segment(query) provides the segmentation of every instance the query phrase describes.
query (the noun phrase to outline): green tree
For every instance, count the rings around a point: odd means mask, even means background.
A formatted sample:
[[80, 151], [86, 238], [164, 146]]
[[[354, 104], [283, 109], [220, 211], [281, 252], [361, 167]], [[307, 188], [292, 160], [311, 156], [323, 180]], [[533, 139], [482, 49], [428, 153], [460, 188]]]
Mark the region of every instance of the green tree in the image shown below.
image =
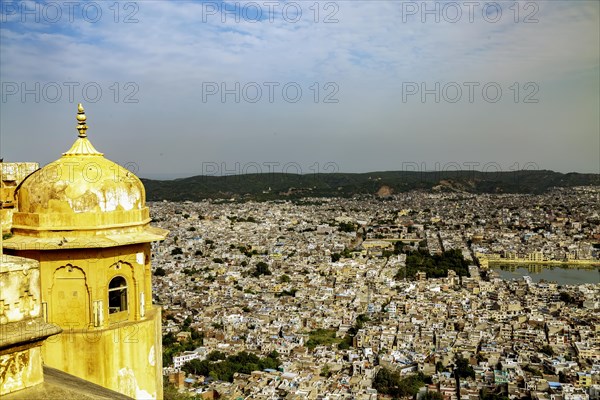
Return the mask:
[[544, 345], [538, 350], [542, 353], [550, 357], [554, 355], [555, 354], [554, 351], [550, 345]]
[[442, 362], [441, 361], [437, 361], [435, 366], [436, 368], [436, 372], [441, 372], [445, 371], [445, 368]]
[[320, 345], [329, 346], [341, 342], [343, 339], [336, 337], [336, 329], [317, 329], [309, 332], [309, 338], [305, 345], [311, 350]]
[[353, 223], [347, 222], [340, 222], [338, 226], [340, 231], [343, 232], [349, 232], [347, 233], [355, 232], [355, 226]]
[[373, 381], [373, 387], [380, 393], [396, 397], [414, 397], [418, 393], [419, 389], [425, 385], [425, 382], [431, 379], [420, 373], [401, 378], [398, 372], [383, 367], [377, 373]]
[[254, 354], [246, 352], [242, 352], [226, 357], [222, 352], [211, 352], [206, 360], [193, 360], [183, 365], [182, 368], [185, 372], [212, 377], [214, 379], [232, 382], [234, 374], [238, 372], [242, 373], [249, 374], [253, 371], [268, 369], [277, 369], [280, 363], [277, 352], [272, 352], [266, 357], [259, 357]]
[[213, 351], [208, 354], [206, 359], [210, 361], [226, 360], [226, 354], [222, 352], [218, 351]]
[[471, 365], [470, 365], [468, 360], [462, 357], [457, 357], [456, 362], [455, 373], [461, 378], [469, 378], [467, 377], [474, 378], [475, 376], [475, 372]]
[[163, 347], [169, 346], [177, 342], [176, 337], [172, 332], [170, 332], [165, 335], [163, 335], [162, 340]]
[[251, 274], [255, 277], [258, 277], [262, 275], [271, 275], [271, 272], [268, 267], [268, 264], [262, 261], [261, 261], [256, 264], [255, 271]]
[[424, 396], [423, 395], [422, 400], [443, 400], [443, 397], [441, 393], [440, 392], [432, 391], [428, 390]]
[[190, 396], [186, 393], [179, 393], [176, 387], [171, 384], [166, 376], [163, 376], [163, 396], [164, 400], [191, 400]]
[[402, 278], [406, 270], [406, 277], [414, 277], [418, 271], [425, 271], [429, 277], [446, 277], [449, 269], [454, 270], [460, 276], [464, 276], [468, 275], [468, 267], [469, 263], [465, 260], [460, 251], [456, 249], [447, 250], [440, 255], [430, 255], [428, 251], [419, 249], [419, 250], [410, 252], [406, 260], [406, 267], [399, 270], [396, 276], [397, 279]]
[[558, 377], [559, 375], [559, 382], [562, 383], [568, 383], [567, 377], [565, 373], [562, 371], [560, 371]]

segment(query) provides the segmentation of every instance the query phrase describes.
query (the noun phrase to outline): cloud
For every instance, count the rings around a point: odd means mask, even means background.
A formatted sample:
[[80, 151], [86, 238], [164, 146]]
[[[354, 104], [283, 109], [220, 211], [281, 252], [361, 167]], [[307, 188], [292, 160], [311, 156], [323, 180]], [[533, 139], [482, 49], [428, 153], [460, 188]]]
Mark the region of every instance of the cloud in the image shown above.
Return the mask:
[[[101, 127], [119, 121], [127, 125], [130, 118], [144, 118], [145, 131], [139, 137], [153, 138], [165, 135], [155, 127], [169, 126], [171, 137], [188, 139], [194, 129], [208, 132], [202, 140], [210, 140], [211, 156], [242, 157], [230, 144], [242, 140], [248, 157], [263, 157], [275, 150], [285, 159], [297, 158], [293, 150], [303, 150], [303, 158], [310, 160], [311, 149], [338, 155], [348, 169], [355, 169], [355, 159], [342, 154], [361, 154], [361, 141], [367, 136], [381, 140], [391, 148], [399, 148], [405, 137], [396, 135], [397, 123], [421, 133], [422, 141], [410, 139], [422, 158], [441, 158], [441, 153], [426, 154], [435, 130], [455, 125], [472, 129], [453, 133], [465, 143], [483, 140], [476, 132], [488, 131], [487, 117], [475, 114], [489, 106], [480, 98], [474, 103], [442, 104], [402, 102], [403, 83], [443, 84], [450, 82], [497, 82], [504, 90], [504, 99], [492, 110], [506, 120], [520, 121], [528, 132], [538, 132], [545, 122], [533, 118], [524, 104], [508, 104], [505, 100], [514, 94], [510, 87], [516, 82], [521, 102], [526, 82], [536, 82], [543, 97], [540, 107], [552, 118], [558, 118], [559, 111], [574, 113], [577, 107], [597, 100], [599, 60], [599, 5], [596, 1], [560, 2], [497, 2], [502, 12], [500, 19], [489, 9], [483, 14], [484, 2], [476, 3], [472, 20], [465, 2], [352, 1], [323, 2], [229, 2], [159, 1], [110, 3], [96, 2], [103, 15], [96, 22], [92, 7], [83, 13], [83, 3], [70, 22], [66, 9], [59, 20], [53, 23], [50, 2], [3, 2], [0, 57], [1, 82], [33, 83], [96, 82], [103, 88], [103, 100], [93, 105]], [[66, 95], [56, 104], [27, 97], [23, 103], [19, 94], [9, 97], [2, 108], [2, 146], [19, 155], [20, 138], [6, 135], [24, 128], [21, 117], [41, 108], [64, 112]], [[263, 90], [263, 98], [256, 104], [237, 104], [235, 95], [211, 97], [211, 102], [203, 102], [203, 88], [208, 81], [230, 88], [256, 82]], [[571, 143], [587, 155], [577, 168], [595, 169], [599, 158], [587, 150], [597, 114], [578, 114]], [[532, 133], [523, 152], [536, 150], [540, 162], [559, 168], [553, 151], [539, 153], [536, 143], [540, 135]], [[270, 120], [275, 130], [288, 132], [287, 142], [251, 142], [269, 127]], [[291, 81], [303, 88], [302, 101], [296, 104], [287, 103], [279, 90]], [[123, 104], [127, 82], [137, 84], [139, 104]], [[323, 104], [326, 83], [336, 83], [338, 104]], [[367, 155], [360, 168], [381, 169], [381, 157]], [[276, 101], [267, 101], [265, 82], [278, 82]], [[584, 91], [574, 92], [572, 99], [562, 99], [562, 91], [583, 83]], [[193, 165], [183, 166], [175, 155], [165, 168], [190, 169]], [[346, 137], [347, 152], [339, 151], [339, 137]], [[491, 158], [493, 153], [478, 144], [483, 158]], [[469, 157], [467, 150], [456, 149], [456, 158]], [[495, 144], [497, 136], [491, 135], [483, 143]], [[23, 15], [19, 7], [40, 12]], [[117, 156], [124, 157], [125, 149], [115, 148]], [[172, 149], [187, 154], [186, 145]], [[154, 146], [165, 146], [161, 140], [154, 140]], [[128, 114], [122, 121], [114, 115]], [[318, 131], [318, 139], [307, 133]], [[158, 120], [170, 119], [166, 125]]]

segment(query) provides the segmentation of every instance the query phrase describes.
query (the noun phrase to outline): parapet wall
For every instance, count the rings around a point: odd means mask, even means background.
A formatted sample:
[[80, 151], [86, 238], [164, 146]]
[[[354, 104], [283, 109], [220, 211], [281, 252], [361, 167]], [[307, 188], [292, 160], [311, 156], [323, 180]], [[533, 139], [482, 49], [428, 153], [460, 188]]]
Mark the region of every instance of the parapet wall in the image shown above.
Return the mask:
[[1, 163], [0, 196], [0, 213], [1, 229], [2, 233], [6, 233], [10, 231], [12, 226], [12, 220], [13, 214], [17, 206], [16, 200], [14, 195], [17, 187], [26, 177], [39, 168], [39, 164], [34, 162], [12, 162], [10, 163]]

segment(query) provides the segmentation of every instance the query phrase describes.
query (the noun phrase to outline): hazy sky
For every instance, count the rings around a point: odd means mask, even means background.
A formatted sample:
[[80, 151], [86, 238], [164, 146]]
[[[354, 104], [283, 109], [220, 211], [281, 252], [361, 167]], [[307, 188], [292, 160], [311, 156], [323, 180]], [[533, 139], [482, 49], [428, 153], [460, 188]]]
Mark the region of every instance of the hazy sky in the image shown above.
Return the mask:
[[0, 79], [3, 87], [0, 108], [0, 152], [5, 161], [38, 161], [43, 165], [59, 157], [76, 138], [76, 102], [85, 104], [91, 141], [107, 158], [131, 168], [141, 177], [165, 177], [252, 172], [363, 172], [381, 170], [449, 169], [512, 170], [519, 168], [600, 173], [600, 38], [600, 1], [533, 1], [511, 2], [457, 1], [421, 2], [376, 0], [320, 1], [194, 2], [190, 1], [86, 2], [1, 2], [0, 13]]

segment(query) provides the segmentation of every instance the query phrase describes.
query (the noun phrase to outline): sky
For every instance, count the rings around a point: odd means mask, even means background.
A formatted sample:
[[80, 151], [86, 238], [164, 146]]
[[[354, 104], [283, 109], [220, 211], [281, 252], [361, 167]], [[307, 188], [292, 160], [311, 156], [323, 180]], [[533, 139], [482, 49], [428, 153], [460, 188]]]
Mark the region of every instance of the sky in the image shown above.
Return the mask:
[[562, 172], [600, 173], [600, 1], [522, 1], [518, 2], [361, 0], [339, 1], [101, 1], [0, 1], [0, 156], [6, 161], [36, 161], [44, 165], [58, 158], [75, 141], [77, 102], [85, 106], [90, 141], [107, 157], [143, 177], [168, 179], [203, 174], [353, 172], [396, 170], [450, 170], [513, 171], [519, 169], [547, 169]]

